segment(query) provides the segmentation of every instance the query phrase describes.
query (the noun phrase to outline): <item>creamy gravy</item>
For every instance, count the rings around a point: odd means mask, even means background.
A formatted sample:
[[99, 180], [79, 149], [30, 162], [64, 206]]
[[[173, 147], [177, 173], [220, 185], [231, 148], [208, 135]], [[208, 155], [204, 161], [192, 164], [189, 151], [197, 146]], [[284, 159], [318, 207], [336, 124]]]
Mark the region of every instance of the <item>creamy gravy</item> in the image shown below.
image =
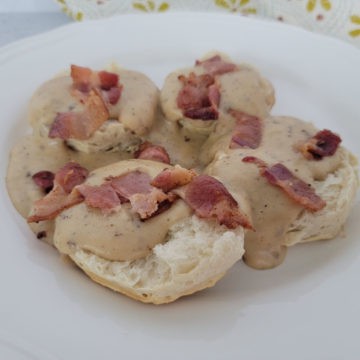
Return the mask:
[[[182, 219], [189, 216], [193, 212], [180, 198], [166, 211], [145, 221], [141, 221], [138, 216], [131, 211], [130, 204], [122, 204], [116, 212], [106, 215], [102, 214], [100, 210], [90, 208], [83, 203], [72, 207], [62, 212], [56, 219], [54, 239], [55, 246], [63, 253], [68, 254], [79, 248], [88, 250], [106, 259], [122, 261], [138, 259], [146, 256], [155, 245], [164, 241], [170, 227]], [[85, 183], [91, 185], [101, 185], [108, 176], [118, 176], [136, 170], [147, 173], [153, 178], [164, 169], [171, 166], [162, 163], [143, 160], [132, 160], [115, 163], [92, 172]]]
[[[306, 140], [317, 132], [315, 126], [300, 120], [288, 117], [270, 117], [264, 120], [263, 136], [261, 144], [258, 149], [240, 149], [232, 150], [228, 149], [230, 141], [231, 134], [225, 135], [214, 145], [217, 149], [217, 155], [214, 161], [206, 168], [205, 172], [220, 179], [231, 192], [245, 194], [251, 208], [250, 216], [256, 231], [248, 231], [245, 236], [245, 251], [244, 260], [249, 266], [260, 269], [272, 268], [280, 264], [284, 259], [286, 252], [285, 241], [290, 224], [304, 211], [308, 211], [291, 199], [279, 188], [268, 183], [266, 179], [262, 178], [256, 165], [242, 162], [242, 158], [246, 156], [255, 156], [271, 165], [280, 162], [302, 180], [313, 186], [316, 180], [322, 180], [330, 173], [336, 170], [341, 165], [341, 147], [334, 156], [324, 158], [320, 161], [308, 161], [299, 152], [294, 149], [295, 144]], [[205, 147], [203, 151], [215, 151]]]
[[179, 123], [167, 121], [160, 109], [153, 128], [146, 138], [151, 142], [163, 146], [167, 151], [170, 157], [172, 164], [178, 164], [186, 168], [196, 168], [200, 170], [199, 165], [200, 148], [206, 139], [206, 136], [193, 132], [188, 129], [183, 127]]
[[[44, 196], [43, 191], [32, 181], [32, 175], [40, 171], [46, 170], [55, 172], [69, 161], [76, 161], [90, 171], [119, 161], [132, 158], [133, 152], [117, 151], [86, 153], [73, 150], [59, 140], [54, 140], [41, 136], [28, 135], [22, 139], [11, 151], [6, 180], [8, 192], [16, 209], [24, 218], [28, 217], [33, 203]], [[191, 168], [197, 167], [199, 150], [205, 138], [188, 132], [176, 124], [166, 121], [160, 111], [154, 126], [148, 137], [149, 140], [166, 148], [169, 154], [173, 164], [179, 164], [184, 167]], [[53, 243], [54, 220], [28, 224], [37, 236], [48, 243]], [[152, 220], [148, 220], [145, 228], [149, 228], [149, 224], [156, 223]], [[178, 203], [173, 209], [184, 207]]]
[[[81, 153], [70, 149], [61, 141], [28, 135], [20, 140], [18, 144], [12, 149], [8, 166], [6, 180], [7, 188], [12, 201], [18, 212], [25, 218], [28, 216], [33, 202], [43, 197], [45, 193], [32, 181], [32, 176], [39, 171], [47, 170], [55, 172], [65, 164], [72, 160], [77, 162], [91, 171], [91, 170], [125, 159], [130, 158], [132, 155], [124, 152], [100, 152], [92, 154]], [[36, 235], [48, 242], [52, 244], [52, 236], [54, 228], [54, 221], [44, 221], [37, 223], [31, 223], [30, 226]]]
[[[126, 143], [126, 146], [120, 146], [120, 150], [125, 150], [133, 145], [137, 145], [140, 141], [140, 137], [144, 135], [152, 128], [156, 115], [158, 100], [158, 90], [156, 86], [148, 77], [141, 73], [134, 71], [120, 69], [114, 66], [109, 70], [119, 74], [120, 83], [124, 86], [120, 99], [116, 105], [109, 105], [110, 121], [106, 121], [89, 139], [85, 140], [67, 139], [69, 145], [83, 152], [91, 153], [115, 149], [120, 143]], [[34, 130], [35, 134], [45, 137], [48, 137], [49, 130], [57, 114], [70, 111], [79, 112], [84, 111], [84, 105], [79, 102], [72, 94], [72, 78], [68, 75], [61, 75], [46, 82], [35, 92], [31, 99], [29, 106], [29, 121]]]
[[[240, 65], [238, 71], [218, 77], [222, 93], [219, 119], [212, 122], [184, 119], [176, 104], [176, 97], [180, 87], [177, 75], [191, 72], [203, 73], [201, 66], [172, 73], [168, 76], [161, 94], [162, 110], [157, 111], [154, 124], [149, 133], [141, 138], [166, 147], [173, 163], [206, 172], [222, 181], [239, 203], [241, 208], [251, 217], [256, 232], [247, 232], [245, 239], [245, 261], [249, 266], [262, 269], [274, 267], [282, 262], [286, 253], [285, 241], [289, 225], [305, 210], [290, 199], [280, 189], [270, 185], [259, 174], [258, 168], [253, 164], [245, 164], [240, 160], [245, 156], [250, 155], [258, 157], [271, 165], [280, 161], [300, 178], [312, 185], [318, 180], [322, 180], [339, 166], [341, 158], [341, 147], [334, 156], [325, 158], [321, 161], [308, 161], [293, 148], [296, 143], [306, 140], [318, 131], [310, 124], [289, 117], [267, 117], [274, 102], [274, 92], [272, 86], [248, 65]], [[41, 86], [32, 98], [29, 115], [34, 134], [23, 139], [12, 150], [6, 179], [9, 194], [16, 208], [22, 216], [27, 217], [33, 202], [45, 195], [34, 183], [31, 177], [34, 173], [44, 170], [55, 171], [72, 159], [91, 171], [133, 156], [125, 151], [81, 153], [70, 149], [61, 141], [51, 140], [46, 135], [56, 113], [82, 108], [70, 94], [71, 81], [69, 76], [61, 76]], [[105, 216], [99, 211], [89, 208], [83, 203], [66, 210], [56, 218], [55, 243], [61, 252], [68, 254], [78, 248], [84, 248], [109, 260], [129, 260], [145, 256], [156, 243], [164, 241], [170, 226], [191, 213], [182, 200], [178, 200], [169, 210], [142, 223], [125, 203], [118, 212]], [[254, 150], [246, 149], [229, 150], [229, 145], [235, 121], [228, 113], [229, 108], [242, 111], [264, 118], [263, 138], [259, 148]], [[135, 81], [127, 95], [122, 96], [122, 101], [136, 104], [136, 109], [127, 105], [129, 122], [136, 125], [133, 131], [139, 134], [149, 131], [149, 121], [138, 116], [148, 114], [137, 96], [141, 92], [143, 83], [141, 79], [137, 82], [133, 72], [127, 72], [128, 78], [124, 75], [120, 76], [122, 82]], [[114, 176], [139, 167], [153, 177], [167, 165], [137, 161], [118, 163], [97, 171], [86, 181], [90, 184], [97, 185], [108, 175]], [[55, 221], [45, 221], [30, 225], [39, 238], [52, 242]], [[121, 104], [112, 110], [114, 117], [121, 113]], [[107, 135], [98, 138], [105, 143], [109, 140]], [[123, 114], [119, 120], [126, 122]], [[149, 103], [154, 102], [150, 96]]]
[[[247, 65], [241, 64], [236, 71], [224, 74], [220, 76], [216, 76], [216, 80], [221, 92], [221, 96], [219, 106], [219, 119], [207, 121], [195, 120], [184, 117], [181, 110], [177, 105], [177, 96], [183, 85], [178, 79], [179, 75], [183, 75], [187, 76], [192, 72], [198, 75], [205, 74], [203, 67], [199, 66], [183, 69], [175, 71], [168, 75], [160, 94], [160, 100], [163, 111], [168, 120], [181, 123], [181, 125], [193, 133], [208, 135], [227, 113], [230, 108], [242, 111], [256, 116], [263, 117], [268, 115], [275, 101], [274, 94], [274, 90], [271, 84], [259, 74], [259, 72]], [[219, 54], [224, 58], [226, 59], [225, 55]]]

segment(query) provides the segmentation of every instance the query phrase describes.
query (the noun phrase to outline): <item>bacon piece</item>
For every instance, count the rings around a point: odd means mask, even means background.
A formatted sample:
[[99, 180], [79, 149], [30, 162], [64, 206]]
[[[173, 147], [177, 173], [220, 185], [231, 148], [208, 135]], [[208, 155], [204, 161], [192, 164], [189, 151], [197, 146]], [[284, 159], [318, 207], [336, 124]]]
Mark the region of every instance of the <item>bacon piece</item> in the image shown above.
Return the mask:
[[78, 90], [83, 92], [87, 92], [94, 88], [100, 88], [103, 90], [109, 90], [114, 87], [118, 86], [119, 78], [117, 74], [105, 71], [93, 71], [92, 69], [75, 65], [71, 65], [71, 75], [73, 82], [73, 86]]
[[151, 178], [148, 174], [140, 171], [133, 171], [117, 177], [109, 177], [106, 182], [98, 186], [92, 186], [87, 184], [83, 184], [88, 174], [87, 170], [83, 168], [77, 163], [70, 162], [58, 171], [55, 176], [53, 190], [43, 198], [34, 203], [32, 214], [28, 217], [28, 222], [35, 222], [54, 219], [61, 211], [85, 200], [86, 205], [95, 208], [99, 208], [105, 214], [112, 212], [118, 206], [122, 203], [130, 201], [133, 211], [139, 214], [140, 218], [144, 220], [159, 214], [163, 211], [170, 207], [172, 202], [176, 199], [176, 195], [172, 194], [166, 194], [161, 190], [154, 187], [150, 184]]
[[215, 108], [217, 109], [220, 102], [220, 93], [219, 88], [217, 84], [213, 84], [208, 87], [208, 98], [210, 103], [210, 107], [214, 109]]
[[203, 66], [206, 72], [211, 75], [215, 76], [216, 75], [221, 75], [226, 73], [235, 71], [237, 70], [237, 66], [232, 63], [226, 62], [218, 55], [216, 55], [212, 57], [203, 61], [196, 60], [195, 66]]
[[151, 185], [161, 189], [165, 192], [168, 192], [176, 188], [187, 184], [191, 182], [195, 176], [198, 176], [194, 170], [189, 170], [181, 167], [177, 165], [173, 168], [169, 169], [165, 169], [160, 173], [152, 180]]
[[84, 200], [83, 196], [75, 189], [69, 194], [64, 191], [59, 185], [55, 185], [52, 191], [42, 198], [37, 201], [33, 204], [32, 211], [30, 215], [27, 220], [28, 223], [37, 222], [47, 220], [52, 220], [60, 213], [64, 210], [77, 204]]
[[101, 89], [105, 90], [109, 90], [117, 86], [118, 85], [119, 77], [117, 74], [106, 71], [99, 71], [97, 73]]
[[71, 75], [73, 82], [73, 87], [81, 92], [89, 92], [91, 88], [92, 84], [92, 79], [93, 71], [89, 68], [79, 66], [75, 65], [71, 65]]
[[232, 134], [231, 141], [229, 147], [230, 149], [243, 148], [248, 148], [255, 149], [259, 147], [262, 137], [262, 123], [261, 119], [255, 116], [250, 115], [243, 112], [231, 109], [229, 112], [236, 120], [235, 128], [233, 129]]
[[260, 170], [260, 174], [267, 179], [270, 184], [280, 187], [290, 198], [307, 209], [313, 212], [320, 210], [325, 207], [326, 203], [323, 199], [316, 194], [313, 188], [302, 180], [297, 177], [286, 167], [283, 164], [279, 163], [269, 167], [264, 161], [252, 156], [242, 158], [242, 162], [252, 163], [256, 164]]
[[184, 116], [193, 119], [210, 120], [214, 120], [218, 119], [218, 107], [220, 99], [220, 94], [218, 86], [215, 82], [214, 77], [208, 74], [198, 75], [192, 72], [187, 77], [181, 74], [178, 78], [183, 85], [177, 97], [177, 105], [182, 111]]
[[101, 96], [100, 97], [96, 91], [90, 91], [85, 103], [85, 108], [83, 112], [71, 112], [59, 113], [56, 117], [49, 131], [49, 138], [59, 138], [65, 140], [70, 138], [74, 138], [80, 140], [85, 140], [91, 137], [94, 132], [109, 118], [109, 112]]
[[153, 188], [150, 184], [152, 178], [146, 173], [136, 170], [137, 171], [132, 171], [126, 174], [116, 177], [110, 177], [106, 180], [110, 181], [112, 187], [113, 187], [117, 194], [126, 199], [129, 199], [131, 195], [138, 194], [145, 194], [150, 193]]
[[254, 156], [247, 156], [242, 159], [242, 162], [247, 163], [252, 163], [258, 166], [258, 167], [260, 171], [264, 171], [267, 169], [267, 165], [266, 162]]
[[84, 182], [88, 174], [88, 171], [75, 162], [69, 162], [56, 172], [54, 180], [54, 187], [48, 194], [34, 203], [31, 215], [27, 218], [28, 223], [54, 219], [59, 213], [66, 209], [83, 201], [84, 197], [77, 191], [76, 186]]
[[89, 68], [79, 66], [75, 65], [71, 65], [71, 76], [73, 80], [73, 95], [78, 98], [82, 102], [86, 102], [86, 99], [91, 90], [97, 90], [101, 95], [103, 99], [107, 104], [114, 105], [119, 101], [121, 94], [122, 90], [122, 86], [119, 82], [119, 77], [117, 74], [106, 71], [94, 71]]
[[325, 129], [316, 133], [312, 138], [308, 139], [305, 143], [300, 146], [300, 150], [304, 157], [310, 160], [322, 160], [323, 157], [330, 156], [334, 155], [338, 147], [341, 142], [341, 138], [336, 134], [329, 130]]
[[122, 87], [114, 87], [107, 91], [102, 91], [102, 96], [105, 101], [110, 104], [113, 105], [117, 104], [118, 100], [119, 101], [122, 91]]
[[146, 141], [140, 145], [139, 149], [134, 153], [134, 157], [140, 159], [151, 160], [160, 162], [168, 164], [170, 164], [170, 158], [167, 152], [164, 147], [157, 145], [155, 145], [151, 143]]
[[92, 186], [85, 184], [83, 184], [77, 187], [77, 190], [84, 196], [86, 205], [95, 208], [99, 208], [105, 213], [109, 213], [122, 203], [121, 199], [118, 196], [114, 189], [110, 183], [105, 183], [99, 186]]
[[133, 171], [124, 175], [117, 177], [107, 179], [118, 195], [122, 199], [129, 200], [133, 211], [139, 214], [141, 219], [147, 219], [161, 212], [159, 208], [163, 202], [172, 203], [176, 197], [172, 194], [166, 194], [161, 190], [154, 187], [150, 184], [151, 178], [148, 174], [138, 171]]
[[54, 181], [63, 188], [66, 193], [70, 193], [73, 189], [76, 186], [83, 183], [86, 179], [88, 175], [88, 170], [83, 167], [75, 162], [69, 162], [56, 172]]
[[55, 177], [54, 173], [53, 173], [49, 171], [40, 171], [32, 175], [32, 178], [35, 184], [47, 193], [51, 191], [54, 185], [54, 177]]
[[242, 226], [249, 229], [253, 228], [247, 216], [241, 212], [236, 201], [221, 182], [210, 176], [206, 175], [199, 175], [192, 180], [186, 187], [184, 200], [195, 212], [198, 217], [205, 218], [216, 218], [220, 225], [224, 225], [229, 228], [234, 229], [239, 226]]
[[[168, 199], [165, 200], [160, 203], [158, 203], [158, 207], [156, 211], [149, 216], [148, 216], [146, 220], [147, 220], [156, 216], [162, 213], [171, 208], [172, 205], [175, 200], [179, 197], [174, 194], [166, 194], [168, 195]], [[169, 196], [172, 195], [174, 196]]]
[[167, 195], [160, 190], [155, 188], [150, 185], [151, 178], [148, 174], [138, 171], [133, 171], [121, 176], [108, 178], [106, 182], [99, 186], [91, 186], [84, 183], [76, 188], [77, 192], [82, 195], [85, 202], [88, 206], [101, 209], [102, 212], [109, 213], [122, 203], [130, 201], [133, 211], [139, 214], [141, 219], [146, 219], [152, 216], [158, 211], [159, 205], [162, 201], [172, 202], [175, 198]]
[[158, 189], [153, 188], [150, 193], [137, 193], [130, 196], [129, 198], [133, 211], [139, 214], [140, 218], [144, 220], [152, 216], [158, 209], [159, 204], [166, 200], [168, 200], [168, 196], [162, 191]]
[[194, 109], [190, 109], [184, 112], [184, 116], [185, 116], [192, 119], [198, 119], [206, 121], [207, 120], [217, 120], [218, 118], [218, 114], [217, 109], [215, 112], [214, 108], [210, 107], [203, 107], [205, 108]]

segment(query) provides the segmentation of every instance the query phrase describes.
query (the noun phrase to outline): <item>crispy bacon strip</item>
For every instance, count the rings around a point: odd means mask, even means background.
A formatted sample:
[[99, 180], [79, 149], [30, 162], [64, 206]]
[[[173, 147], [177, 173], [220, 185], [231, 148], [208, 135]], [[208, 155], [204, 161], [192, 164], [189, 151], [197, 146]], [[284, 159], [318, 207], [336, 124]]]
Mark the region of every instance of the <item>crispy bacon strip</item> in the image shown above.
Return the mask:
[[92, 80], [93, 75], [93, 71], [89, 68], [75, 65], [71, 65], [71, 77], [73, 81], [73, 87], [83, 93], [88, 92], [91, 90], [93, 79]]
[[140, 215], [141, 219], [145, 219], [157, 211], [159, 202], [166, 200], [168, 196], [160, 190], [150, 186], [151, 177], [147, 174], [139, 171], [134, 171], [115, 178], [110, 178], [103, 184], [99, 186], [92, 186], [85, 184], [82, 185], [77, 188], [80, 193], [85, 197], [85, 202], [88, 206], [101, 209], [105, 213], [109, 213], [122, 203], [131, 202], [132, 210]]
[[96, 130], [109, 118], [109, 112], [101, 96], [99, 96], [97, 92], [91, 90], [85, 102], [85, 110], [82, 112], [71, 112], [59, 113], [56, 117], [49, 131], [49, 138], [59, 138], [65, 140], [71, 138], [82, 140], [85, 140], [91, 137]]
[[176, 188], [187, 184], [191, 182], [195, 176], [198, 176], [194, 170], [188, 170], [177, 165], [173, 168], [169, 169], [165, 169], [160, 173], [152, 180], [151, 185], [161, 189], [165, 192], [168, 192]]
[[218, 55], [216, 55], [212, 57], [203, 61], [196, 60], [195, 66], [203, 66], [206, 72], [211, 75], [215, 76], [217, 75], [221, 75], [226, 73], [235, 71], [237, 70], [237, 66], [232, 63], [226, 62]]
[[99, 186], [93, 186], [83, 183], [88, 175], [87, 169], [82, 168], [78, 163], [71, 162], [67, 164], [56, 173], [54, 181], [54, 187], [50, 193], [35, 203], [32, 210], [32, 214], [28, 217], [28, 222], [35, 222], [53, 219], [62, 211], [85, 200], [86, 205], [91, 207], [100, 209], [105, 214], [110, 213], [116, 209], [121, 203], [130, 202], [134, 212], [138, 213], [141, 219], [145, 220], [156, 215], [169, 208], [171, 204], [177, 197], [173, 194], [166, 194], [161, 190], [150, 185], [151, 177], [147, 174], [140, 171], [133, 171], [117, 177], [109, 177], [104, 183]]
[[186, 187], [184, 200], [195, 212], [198, 217], [205, 218], [215, 218], [220, 224], [234, 230], [237, 226], [242, 226], [249, 229], [253, 229], [253, 228], [246, 214], [241, 212], [236, 201], [221, 182], [210, 176], [206, 175], [199, 175], [192, 180]]
[[35, 184], [42, 189], [45, 193], [49, 193], [52, 189], [54, 185], [54, 177], [55, 177], [54, 173], [53, 173], [49, 171], [40, 171], [32, 175], [32, 178]]
[[82, 202], [84, 199], [82, 195], [75, 189], [69, 195], [59, 186], [54, 186], [53, 190], [43, 198], [35, 202], [32, 208], [32, 211], [30, 215], [27, 220], [28, 223], [37, 222], [47, 220], [52, 220], [60, 213], [64, 210], [77, 204]]
[[151, 160], [160, 162], [168, 164], [170, 164], [170, 158], [167, 152], [164, 147], [157, 145], [155, 145], [151, 143], [146, 141], [140, 145], [139, 149], [134, 153], [134, 157], [140, 159]]
[[155, 213], [156, 213], [161, 203], [169, 199], [169, 197], [162, 191], [158, 189], [153, 188], [150, 193], [139, 193], [131, 195], [129, 198], [133, 211], [139, 214], [140, 218], [144, 220], [149, 218]]
[[256, 164], [260, 171], [261, 176], [265, 177], [270, 184], [280, 187], [290, 198], [307, 209], [314, 212], [320, 210], [326, 206], [326, 202], [316, 194], [313, 188], [302, 180], [297, 177], [286, 167], [280, 163], [274, 165], [269, 167], [264, 161], [252, 156], [242, 158], [242, 162], [252, 163]]
[[99, 84], [102, 90], [109, 90], [117, 86], [118, 86], [119, 78], [118, 74], [113, 73], [106, 71], [98, 71], [97, 74], [99, 80]]
[[80, 102], [85, 103], [90, 92], [94, 89], [100, 95], [107, 106], [114, 105], [119, 101], [123, 87], [119, 82], [119, 77], [117, 74], [105, 71], [94, 71], [89, 68], [79, 66], [75, 65], [71, 65], [71, 75], [73, 82], [72, 93]]
[[220, 99], [220, 95], [219, 88], [215, 81], [214, 77], [208, 74], [198, 75], [192, 72], [187, 76], [181, 74], [178, 78], [183, 85], [177, 97], [177, 105], [182, 111], [184, 116], [193, 119], [210, 120], [214, 120], [218, 119], [218, 107]]
[[126, 173], [126, 174], [116, 177], [110, 177], [107, 179], [118, 195], [125, 199], [129, 199], [131, 195], [138, 194], [145, 194], [150, 193], [153, 188], [150, 184], [152, 178], [146, 173], [137, 170]]
[[228, 113], [233, 116], [236, 120], [235, 128], [233, 129], [230, 143], [229, 148], [233, 149], [240, 148], [248, 148], [255, 149], [259, 147], [262, 137], [262, 123], [261, 119], [255, 116], [250, 115], [243, 112], [231, 109]]
[[240, 212], [236, 201], [223, 185], [223, 184], [214, 178], [207, 175], [197, 175], [195, 171], [176, 166], [175, 168], [164, 170], [153, 179], [151, 185], [161, 189], [165, 192], [167, 192], [186, 185], [182, 191], [176, 191], [176, 194], [183, 198], [188, 205], [192, 208], [199, 217], [208, 218], [215, 217], [221, 225], [223, 224], [229, 228], [235, 228], [240, 225], [249, 228], [253, 228], [246, 215]]
[[318, 132], [312, 137], [305, 142], [305, 143], [300, 146], [300, 150], [304, 157], [310, 160], [321, 160], [325, 157], [334, 155], [338, 147], [341, 142], [341, 138], [336, 134], [329, 130], [325, 129]]
[[150, 184], [151, 178], [148, 174], [140, 171], [133, 171], [124, 175], [107, 179], [109, 183], [123, 202], [130, 201], [133, 211], [139, 214], [141, 219], [146, 219], [151, 217], [157, 212], [160, 204], [165, 201], [173, 202], [174, 198], [166, 194], [162, 191], [154, 187]]
[[77, 187], [77, 190], [84, 196], [86, 205], [95, 208], [99, 208], [105, 213], [110, 213], [118, 206], [123, 202], [121, 200], [110, 183], [105, 183], [99, 186], [92, 186], [85, 184], [83, 184]]
[[83, 167], [75, 162], [69, 162], [56, 172], [54, 182], [59, 185], [63, 188], [65, 192], [69, 194], [73, 189], [76, 186], [83, 183], [86, 179], [88, 175], [88, 170]]
[[81, 140], [85, 140], [91, 137], [96, 130], [109, 118], [109, 106], [114, 105], [119, 101], [122, 90], [122, 86], [119, 82], [119, 75], [105, 71], [101, 71], [97, 72], [85, 67], [71, 65], [71, 75], [73, 82], [73, 89], [72, 93], [80, 102], [84, 104], [85, 108], [82, 112], [75, 112], [71, 111], [57, 114], [49, 131], [49, 138], [59, 138], [65, 140], [71, 138]]
[[102, 96], [106, 103], [108, 103], [111, 105], [116, 105], [119, 100], [121, 96], [122, 91], [122, 87], [114, 87], [107, 91], [102, 91]]
[[28, 223], [54, 219], [60, 212], [83, 201], [84, 197], [76, 190], [76, 186], [84, 182], [88, 174], [88, 171], [75, 162], [69, 162], [55, 174], [53, 189], [45, 196], [34, 203], [31, 215], [27, 218]]

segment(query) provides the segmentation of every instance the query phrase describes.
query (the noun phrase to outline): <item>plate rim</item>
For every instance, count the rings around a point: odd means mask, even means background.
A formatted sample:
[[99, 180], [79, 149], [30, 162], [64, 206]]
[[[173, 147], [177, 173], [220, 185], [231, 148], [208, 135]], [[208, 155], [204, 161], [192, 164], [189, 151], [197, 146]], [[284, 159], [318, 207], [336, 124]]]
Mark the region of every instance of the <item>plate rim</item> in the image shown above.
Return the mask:
[[[68, 23], [47, 31], [22, 38], [0, 47], [0, 62], [3, 62], [1, 58], [3, 53], [10, 52], [10, 55], [16, 55], [17, 48], [25, 45], [30, 42], [40, 42], [46, 40], [46, 37], [68, 32], [77, 28], [83, 31], [87, 27], [95, 24], [99, 26], [103, 23], [117, 21], [123, 18], [130, 18], [153, 21], [158, 22], [158, 19], [169, 18], [180, 18], [189, 19], [189, 17], [195, 17], [201, 19], [224, 19], [232, 21], [242, 21], [245, 23], [268, 27], [276, 29], [286, 28], [294, 33], [298, 33], [310, 37], [317, 38], [322, 41], [326, 41], [335, 44], [339, 44], [355, 51], [360, 57], [360, 49], [353, 44], [332, 36], [309, 30], [296, 25], [281, 22], [266, 18], [252, 17], [241, 14], [229, 14], [206, 12], [198, 12], [184, 11], [182, 12], [167, 13], [133, 14], [117, 14], [111, 17], [95, 19], [89, 19], [82, 21]], [[11, 54], [13, 51], [16, 54]]]

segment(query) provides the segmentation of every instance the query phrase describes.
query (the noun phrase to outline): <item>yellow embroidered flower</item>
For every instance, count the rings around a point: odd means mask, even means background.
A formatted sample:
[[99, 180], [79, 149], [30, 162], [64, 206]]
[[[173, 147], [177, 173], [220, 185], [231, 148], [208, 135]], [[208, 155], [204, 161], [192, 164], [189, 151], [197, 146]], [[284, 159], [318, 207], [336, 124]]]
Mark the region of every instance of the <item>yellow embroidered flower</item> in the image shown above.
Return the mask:
[[80, 11], [76, 12], [71, 11], [67, 5], [65, 0], [57, 0], [62, 6], [62, 11], [68, 15], [70, 17], [77, 21], [82, 21], [83, 19], [84, 14], [81, 12]]
[[[353, 24], [360, 25], [360, 20], [360, 16], [355, 15], [351, 15], [353, 16], [350, 16], [350, 20]], [[355, 37], [360, 36], [360, 26], [359, 27], [353, 30], [349, 31], [349, 35], [353, 37]]]
[[226, 9], [231, 12], [240, 12], [243, 14], [255, 14], [257, 13], [257, 9], [253, 7], [247, 7], [251, 0], [215, 0], [215, 5], [222, 8]]
[[169, 9], [169, 5], [167, 2], [163, 2], [159, 5], [157, 6], [154, 1], [150, 0], [146, 0], [148, 1], [138, 2], [133, 2], [133, 8], [144, 12], [163, 12], [168, 10]]
[[[316, 7], [318, 2], [318, 0], [308, 0], [307, 4], [307, 8], [306, 6], [308, 12], [312, 12]], [[320, 4], [323, 9], [327, 11], [331, 10], [332, 5], [330, 1], [328, 0], [320, 0]]]

